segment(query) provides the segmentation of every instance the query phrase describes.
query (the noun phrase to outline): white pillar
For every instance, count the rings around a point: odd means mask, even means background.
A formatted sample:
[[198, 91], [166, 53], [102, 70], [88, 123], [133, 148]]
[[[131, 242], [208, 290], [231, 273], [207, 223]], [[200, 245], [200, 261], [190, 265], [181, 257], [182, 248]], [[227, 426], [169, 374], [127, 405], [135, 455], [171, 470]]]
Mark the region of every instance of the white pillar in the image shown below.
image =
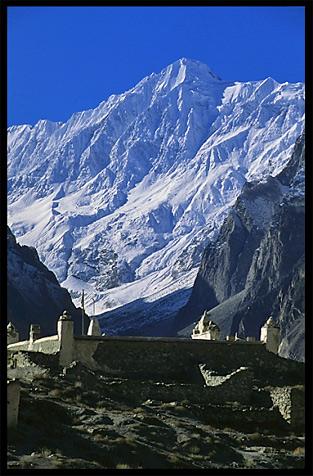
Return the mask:
[[276, 354], [278, 353], [279, 342], [280, 338], [280, 329], [275, 323], [274, 318], [270, 317], [261, 329], [261, 331], [260, 340], [266, 343], [266, 349]]
[[90, 318], [90, 323], [88, 328], [87, 335], [89, 335], [100, 336], [101, 334], [98, 318], [94, 317], [92, 318]]
[[72, 319], [68, 312], [65, 310], [58, 320], [58, 334], [60, 346], [59, 364], [64, 367], [69, 365], [73, 361], [74, 341], [74, 337], [73, 333], [74, 329], [74, 324]]
[[32, 324], [30, 325], [29, 342], [29, 350], [32, 350], [34, 342], [38, 339], [40, 338], [40, 326], [37, 324]]
[[20, 383], [18, 379], [14, 379], [7, 382], [7, 425], [10, 429], [10, 427], [16, 427], [18, 422], [18, 418], [20, 398]]

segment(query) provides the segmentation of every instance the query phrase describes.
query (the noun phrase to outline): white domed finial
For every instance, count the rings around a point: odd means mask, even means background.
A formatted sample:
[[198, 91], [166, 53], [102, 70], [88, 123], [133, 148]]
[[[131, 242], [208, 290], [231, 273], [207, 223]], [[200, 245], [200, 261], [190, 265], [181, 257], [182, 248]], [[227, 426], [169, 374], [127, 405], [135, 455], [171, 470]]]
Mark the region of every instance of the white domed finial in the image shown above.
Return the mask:
[[276, 324], [271, 315], [263, 326], [262, 325], [261, 331], [260, 340], [266, 343], [266, 349], [276, 354], [278, 353], [279, 342], [280, 338], [280, 329]]

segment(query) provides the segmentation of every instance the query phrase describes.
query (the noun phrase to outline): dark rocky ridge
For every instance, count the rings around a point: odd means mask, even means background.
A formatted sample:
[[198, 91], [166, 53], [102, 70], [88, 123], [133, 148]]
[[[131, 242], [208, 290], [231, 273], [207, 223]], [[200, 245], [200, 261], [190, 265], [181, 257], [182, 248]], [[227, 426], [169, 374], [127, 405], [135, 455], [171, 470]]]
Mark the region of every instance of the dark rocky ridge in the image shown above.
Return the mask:
[[[7, 228], [7, 322], [11, 321], [17, 329], [21, 340], [28, 338], [30, 323], [39, 324], [41, 328], [41, 335], [43, 336], [56, 334], [56, 316], [60, 316], [65, 308], [69, 311], [74, 321], [76, 333], [81, 333], [81, 310], [75, 307], [67, 290], [60, 286], [55, 276], [39, 259], [36, 249], [31, 247], [19, 245], [8, 226]], [[85, 324], [87, 327], [87, 319], [85, 319]]]
[[[304, 168], [305, 152], [305, 134], [303, 133], [296, 142], [292, 156], [284, 170], [276, 178], [270, 177], [263, 183], [246, 183], [241, 193], [223, 225], [216, 241], [209, 244], [205, 251], [189, 302], [177, 315], [174, 322], [173, 331], [182, 335], [190, 335], [191, 324], [197, 320], [205, 309], [210, 310], [211, 317], [219, 324], [224, 334], [238, 332], [242, 335], [259, 337], [260, 328], [271, 314], [281, 328], [281, 338], [280, 355], [304, 361], [304, 320], [305, 238]], [[228, 313], [227, 319], [220, 317], [220, 313], [214, 311], [219, 304], [219, 311], [224, 306]], [[237, 305], [227, 306], [226, 302], [230, 299]]]

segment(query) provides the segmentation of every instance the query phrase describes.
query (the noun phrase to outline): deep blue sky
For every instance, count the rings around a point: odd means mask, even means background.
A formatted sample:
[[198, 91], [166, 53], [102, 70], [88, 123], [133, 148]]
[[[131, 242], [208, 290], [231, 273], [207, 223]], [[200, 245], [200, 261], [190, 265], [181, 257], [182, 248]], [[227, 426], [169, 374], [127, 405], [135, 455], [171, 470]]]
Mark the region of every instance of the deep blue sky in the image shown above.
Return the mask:
[[65, 122], [75, 112], [95, 107], [112, 94], [119, 94], [133, 87], [145, 76], [158, 72], [183, 56], [207, 63], [213, 71], [223, 79], [243, 81], [264, 79], [269, 76], [280, 82], [293, 82], [304, 81], [304, 7], [239, 7], [214, 7], [210, 6], [194, 7], [120, 7], [77, 7], [21, 7], [8, 7], [8, 125], [29, 123], [33, 125], [40, 119]]

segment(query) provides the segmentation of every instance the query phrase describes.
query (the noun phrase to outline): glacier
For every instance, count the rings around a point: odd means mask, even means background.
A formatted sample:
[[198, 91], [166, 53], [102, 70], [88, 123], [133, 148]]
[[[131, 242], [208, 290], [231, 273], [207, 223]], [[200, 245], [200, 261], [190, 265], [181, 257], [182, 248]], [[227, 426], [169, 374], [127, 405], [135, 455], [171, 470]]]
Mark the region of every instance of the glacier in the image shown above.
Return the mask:
[[[244, 82], [222, 80], [206, 65], [198, 61], [182, 58], [158, 73], [152, 73], [127, 92], [111, 96], [94, 109], [75, 113], [66, 123], [41, 120], [34, 126], [26, 125], [8, 127], [7, 191], [8, 197], [8, 224], [21, 245], [35, 246], [43, 263], [55, 273], [61, 285], [69, 290], [75, 304], [79, 305], [83, 288], [86, 294], [85, 303], [87, 313], [101, 315], [104, 329], [115, 332], [128, 325], [124, 307], [133, 305], [134, 315], [146, 304], [164, 300], [178, 292], [180, 297], [165, 308], [154, 306], [154, 311], [148, 314], [147, 323], [165, 319], [188, 301], [204, 248], [210, 240], [215, 239], [222, 223], [247, 180], [264, 180], [268, 175], [277, 176], [289, 159], [296, 139], [304, 129], [305, 113], [305, 89], [303, 83], [278, 83], [273, 78]], [[115, 309], [115, 322], [118, 315], [119, 325], [108, 318]]]

